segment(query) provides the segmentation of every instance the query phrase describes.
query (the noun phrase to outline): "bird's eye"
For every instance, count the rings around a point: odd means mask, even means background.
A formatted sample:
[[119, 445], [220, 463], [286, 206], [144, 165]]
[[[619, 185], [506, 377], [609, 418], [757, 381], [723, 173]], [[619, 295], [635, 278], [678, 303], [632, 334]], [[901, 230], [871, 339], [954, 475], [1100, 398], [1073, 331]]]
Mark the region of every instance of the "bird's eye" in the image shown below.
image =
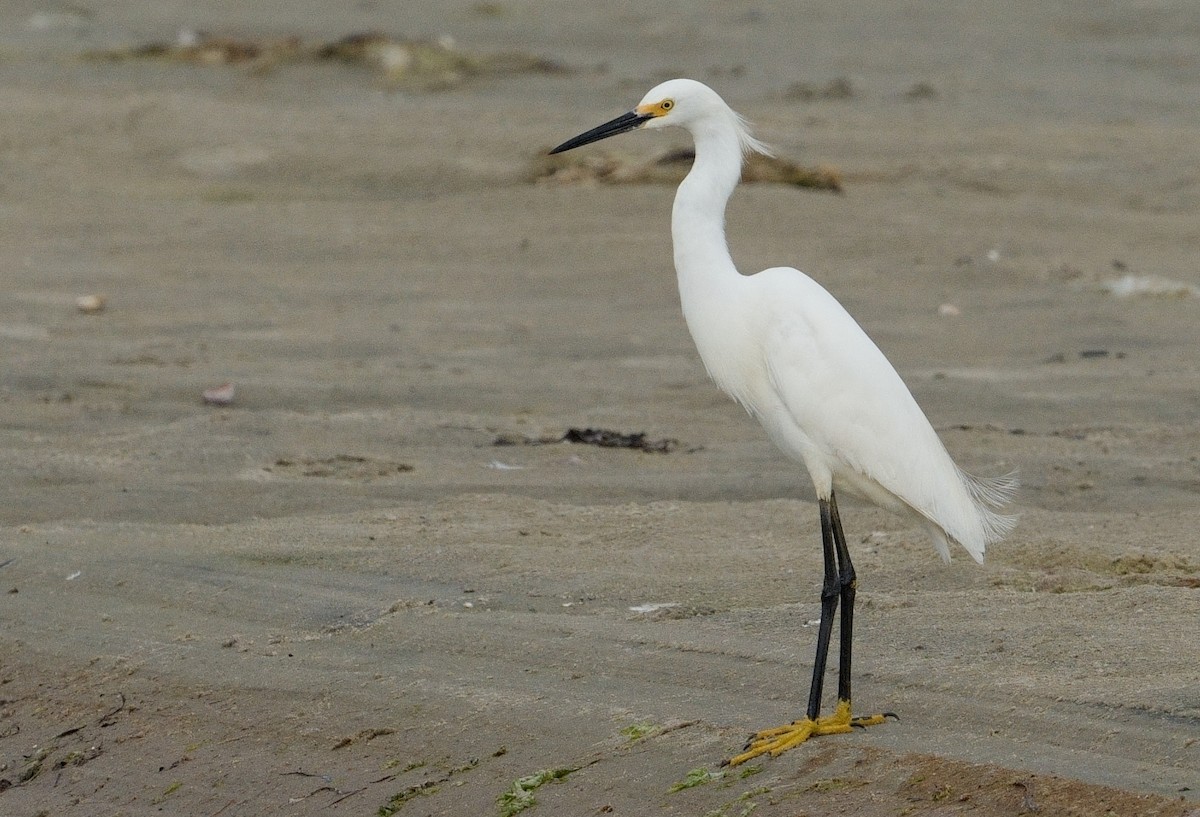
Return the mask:
[[674, 106], [673, 100], [668, 99], [661, 102], [659, 106], [661, 110], [665, 112], [671, 110]]

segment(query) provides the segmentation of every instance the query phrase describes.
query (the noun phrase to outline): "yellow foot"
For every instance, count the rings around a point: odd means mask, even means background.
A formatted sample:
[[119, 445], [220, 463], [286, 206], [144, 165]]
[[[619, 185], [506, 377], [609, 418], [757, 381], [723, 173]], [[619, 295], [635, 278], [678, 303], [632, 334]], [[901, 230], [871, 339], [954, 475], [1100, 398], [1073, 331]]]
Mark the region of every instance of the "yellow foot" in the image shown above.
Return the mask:
[[840, 700], [833, 714], [815, 720], [807, 718], [782, 726], [759, 731], [750, 739], [744, 751], [729, 760], [727, 765], [734, 766], [768, 753], [773, 757], [797, 746], [815, 736], [848, 733], [855, 727], [865, 727], [883, 723], [886, 718], [884, 714], [856, 717], [851, 717], [851, 706], [849, 700]]

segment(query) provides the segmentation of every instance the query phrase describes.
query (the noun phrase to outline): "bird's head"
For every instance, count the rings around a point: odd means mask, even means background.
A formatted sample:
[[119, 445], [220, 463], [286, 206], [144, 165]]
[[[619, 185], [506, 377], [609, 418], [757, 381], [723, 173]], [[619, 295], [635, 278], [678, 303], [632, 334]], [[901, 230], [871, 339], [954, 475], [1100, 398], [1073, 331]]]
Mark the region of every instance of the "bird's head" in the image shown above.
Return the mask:
[[765, 147], [752, 138], [743, 120], [729, 108], [717, 93], [703, 83], [688, 79], [674, 79], [660, 84], [649, 91], [633, 110], [581, 134], [552, 149], [551, 154], [565, 151], [636, 129], [653, 129], [674, 126], [684, 127], [694, 132], [705, 122], [730, 122], [744, 150], [766, 151]]
[[643, 127], [649, 129], [676, 126], [684, 126], [706, 116], [711, 117], [729, 109], [717, 93], [702, 83], [688, 79], [675, 79], [663, 83], [650, 90], [632, 112], [645, 119]]

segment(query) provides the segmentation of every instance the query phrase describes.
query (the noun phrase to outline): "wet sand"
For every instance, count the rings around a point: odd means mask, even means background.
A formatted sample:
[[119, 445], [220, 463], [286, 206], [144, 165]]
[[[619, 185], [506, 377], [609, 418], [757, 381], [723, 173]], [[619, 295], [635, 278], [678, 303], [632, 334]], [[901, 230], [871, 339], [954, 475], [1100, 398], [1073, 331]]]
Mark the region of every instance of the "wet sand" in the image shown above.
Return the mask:
[[[7, 814], [495, 814], [513, 782], [544, 769], [576, 770], [538, 788], [530, 814], [1057, 814], [1194, 815], [1200, 783], [1200, 458], [1197, 296], [1116, 296], [1105, 288], [1125, 277], [1199, 287], [1200, 29], [1185, 1], [1142, 9], [1075, 3], [1042, 9], [863, 4], [791, 11], [720, 3], [656, 12], [638, 5], [526, 2], [444, 5], [281, 3], [117, 3], [9, 3], [0, 14], [0, 220], [0, 351], [0, 812]], [[728, 235], [743, 271], [787, 263], [808, 271], [840, 299], [895, 363], [960, 464], [983, 474], [1020, 470], [1019, 528], [978, 567], [964, 553], [945, 567], [918, 528], [850, 501], [842, 509], [859, 574], [856, 703], [899, 713], [901, 721], [812, 744], [722, 776], [720, 765], [752, 731], [802, 714], [819, 607], [819, 531], [809, 482], [706, 377], [679, 314], [668, 235], [671, 186], [530, 184], [538, 151], [627, 109], [655, 82], [678, 74], [712, 83], [784, 157], [840, 170], [844, 194], [748, 184], [730, 204]], [[446, 90], [388, 89], [366, 68], [324, 63], [198, 66], [151, 60], [85, 62], [83, 52], [172, 39], [181, 28], [242, 36], [327, 40], [367, 29], [423, 38], [449, 34], [467, 51], [519, 51], [559, 62], [568, 72], [477, 76]], [[599, 427], [680, 440], [668, 455], [576, 445], [494, 446], [495, 439], [560, 435], [570, 427]], [[637, 161], [684, 142], [681, 136], [631, 134], [610, 148]], [[228, 382], [237, 390], [230, 406], [204, 405], [201, 392]], [[107, 295], [102, 312], [80, 313], [77, 297]], [[671, 792], [698, 768], [717, 778]], [[844, 77], [851, 93], [820, 93]]]

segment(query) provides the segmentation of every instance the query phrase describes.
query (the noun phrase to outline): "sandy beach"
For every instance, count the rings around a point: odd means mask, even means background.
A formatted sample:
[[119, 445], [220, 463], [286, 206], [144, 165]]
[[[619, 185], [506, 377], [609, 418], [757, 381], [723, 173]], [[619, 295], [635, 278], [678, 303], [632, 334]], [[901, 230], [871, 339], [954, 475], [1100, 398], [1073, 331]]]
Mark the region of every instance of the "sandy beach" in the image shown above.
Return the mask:
[[[586, 3], [539, 0], [445, 3], [14, 1], [0, 8], [0, 807], [1, 815], [773, 815], [1200, 815], [1200, 25], [1193, 3], [919, 4]], [[1018, 528], [978, 566], [962, 550], [945, 566], [919, 527], [850, 500], [841, 507], [859, 577], [855, 704], [901, 719], [730, 770], [720, 766], [754, 730], [803, 715], [819, 613], [820, 539], [811, 482], [705, 374], [680, 314], [670, 243], [671, 183], [534, 182], [546, 148], [631, 108], [653, 84], [677, 75], [709, 82], [784, 159], [836, 172], [843, 192], [746, 183], [730, 203], [727, 233], [742, 271], [796, 265], [832, 291], [888, 355], [963, 468], [989, 476], [1019, 470]], [[669, 134], [632, 134], [579, 152], [637, 165], [687, 143]], [[601, 428], [677, 442], [667, 454], [551, 441], [572, 428]], [[328, 46], [374, 31], [365, 59]]]

